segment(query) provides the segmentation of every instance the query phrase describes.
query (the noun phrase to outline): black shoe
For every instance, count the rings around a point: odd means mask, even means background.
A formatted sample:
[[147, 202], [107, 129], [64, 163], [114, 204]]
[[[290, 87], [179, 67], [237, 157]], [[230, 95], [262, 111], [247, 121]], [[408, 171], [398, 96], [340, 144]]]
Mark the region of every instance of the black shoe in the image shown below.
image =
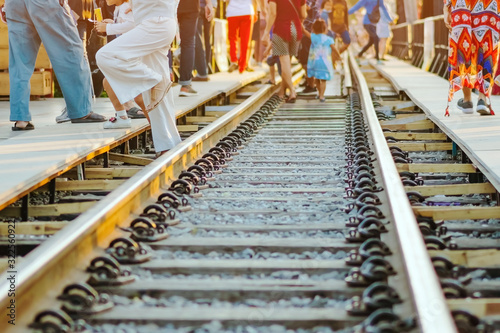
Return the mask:
[[316, 88], [308, 86], [307, 86], [299, 93], [302, 95], [309, 95], [316, 94]]

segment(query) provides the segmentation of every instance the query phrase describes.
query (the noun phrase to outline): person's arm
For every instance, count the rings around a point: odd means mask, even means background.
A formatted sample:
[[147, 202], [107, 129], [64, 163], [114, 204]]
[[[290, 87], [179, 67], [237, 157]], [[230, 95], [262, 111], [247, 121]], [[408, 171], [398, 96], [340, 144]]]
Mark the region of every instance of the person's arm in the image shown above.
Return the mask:
[[348, 13], [349, 15], [354, 13], [365, 5], [365, 0], [360, 0], [352, 7], [348, 10]]
[[303, 4], [300, 9], [300, 18], [302, 22], [307, 16], [307, 5], [305, 4]]
[[270, 38], [270, 32], [275, 22], [277, 14], [277, 7], [276, 2], [272, 1], [270, 2], [269, 2], [267, 19], [266, 22], [266, 26], [262, 39], [264, 46], [267, 46], [269, 42]]
[[268, 17], [267, 16], [267, 1], [265, 0], [257, 0], [257, 1], [260, 11], [264, 18]]
[[120, 17], [123, 18], [123, 22], [107, 24], [105, 29], [107, 29], [105, 31], [107, 35], [116, 35], [125, 33], [131, 30], [135, 27], [135, 24], [132, 12], [127, 10], [130, 8], [125, 7], [123, 13], [125, 14]]
[[349, 30], [349, 19], [348, 15], [349, 16], [348, 12], [347, 3], [344, 1], [345, 6], [344, 13], [345, 24], [346, 30]]
[[444, 23], [447, 28], [451, 31], [452, 29], [451, 23], [452, 21], [451, 16], [450, 5], [447, 3], [446, 3], [443, 8], [444, 19]]
[[387, 23], [389, 23], [393, 21], [393, 18], [391, 17], [383, 0], [381, 0], [380, 3], [380, 9], [381, 9]]
[[305, 29], [303, 25], [302, 26], [302, 31], [303, 35], [304, 35], [310, 39], [311, 37], [311, 36], [310, 32]]
[[209, 22], [213, 20], [215, 12], [214, 6], [213, 5], [212, 0], [206, 0], [205, 11], [205, 17]]
[[331, 46], [331, 58], [333, 67], [335, 67], [335, 62], [341, 60], [341, 58], [340, 54], [334, 44], [333, 43], [329, 46]]

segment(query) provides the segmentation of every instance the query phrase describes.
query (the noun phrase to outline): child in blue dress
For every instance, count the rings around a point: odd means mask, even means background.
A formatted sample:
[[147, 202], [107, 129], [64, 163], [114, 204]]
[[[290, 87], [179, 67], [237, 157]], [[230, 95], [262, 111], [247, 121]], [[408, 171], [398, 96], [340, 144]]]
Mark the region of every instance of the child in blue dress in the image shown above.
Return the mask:
[[331, 79], [333, 71], [333, 65], [336, 60], [340, 60], [340, 55], [335, 46], [333, 38], [329, 37], [327, 34], [328, 31], [326, 22], [322, 19], [317, 19], [314, 23], [312, 29], [313, 33], [311, 35], [311, 44], [307, 67], [308, 68], [307, 73], [308, 77], [312, 77], [315, 78], [315, 84], [317, 89], [320, 102], [325, 102], [325, 98], [324, 95], [326, 87], [326, 81]]

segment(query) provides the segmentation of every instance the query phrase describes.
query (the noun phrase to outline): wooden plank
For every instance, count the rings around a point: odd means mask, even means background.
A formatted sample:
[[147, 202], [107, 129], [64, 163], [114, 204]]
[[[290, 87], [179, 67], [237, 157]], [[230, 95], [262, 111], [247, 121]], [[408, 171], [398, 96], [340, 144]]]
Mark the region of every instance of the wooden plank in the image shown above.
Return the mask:
[[409, 143], [399, 142], [397, 143], [388, 143], [389, 148], [390, 147], [398, 147], [403, 150], [412, 152], [417, 151], [433, 151], [452, 150], [453, 146], [454, 145], [450, 142], [436, 143]]
[[427, 119], [427, 116], [424, 114], [418, 114], [420, 115], [415, 115], [401, 119], [398, 119], [381, 121], [380, 124], [383, 127], [389, 125], [397, 125], [408, 124], [412, 123], [421, 122]]
[[[32, 76], [30, 80], [31, 88], [31, 95], [41, 96], [48, 95], [52, 93], [52, 73], [47, 71], [42, 72], [36, 71]], [[0, 95], [10, 95], [10, 89], [9, 72], [0, 72]]]
[[255, 187], [257, 188], [211, 188], [204, 191], [204, 193], [215, 192], [257, 192], [261, 193], [280, 192], [305, 193], [315, 193], [340, 192], [344, 192], [344, 189], [336, 188], [261, 188]]
[[[230, 231], [257, 232], [287, 231], [341, 231], [346, 229], [345, 223], [322, 223], [300, 224], [274, 225], [244, 225], [230, 224], [226, 225], [222, 224], [219, 225], [215, 224], [195, 224], [183, 223], [178, 228], [192, 228], [194, 233], [197, 230], [201, 230]], [[247, 199], [252, 200], [252, 197]]]
[[384, 136], [387, 137], [392, 137], [398, 140], [439, 140], [443, 141], [447, 139], [447, 138], [446, 134], [442, 133], [410, 133], [400, 132], [402, 133], [396, 132], [384, 132]]
[[205, 115], [211, 117], [217, 117], [217, 118], [225, 115], [229, 112], [227, 111], [205, 111]]
[[260, 308], [256, 307], [240, 308], [232, 308], [216, 311], [212, 308], [190, 308], [187, 310], [184, 308], [168, 308], [152, 307], [142, 308], [138, 307], [131, 311], [130, 307], [122, 306], [116, 306], [109, 311], [92, 316], [92, 322], [97, 324], [113, 322], [120, 323], [131, 321], [150, 322], [165, 324], [186, 324], [190, 325], [204, 323], [209, 323], [215, 321], [247, 325], [251, 324], [264, 325], [269, 325], [279, 323], [286, 323], [288, 328], [297, 328], [306, 325], [318, 326], [327, 325], [333, 329], [343, 329], [359, 323], [365, 318], [349, 316], [344, 309], [320, 308], [288, 308], [284, 309], [278, 308]]
[[196, 238], [188, 239], [172, 238], [148, 244], [154, 248], [180, 248], [190, 250], [203, 252], [218, 251], [230, 251], [230, 252], [243, 250], [249, 248], [255, 248], [267, 251], [287, 252], [287, 253], [299, 251], [321, 251], [325, 249], [332, 251], [348, 250], [358, 248], [360, 244], [348, 243], [341, 239], [322, 238], [318, 239], [295, 239], [293, 238], [281, 239], [251, 238], [231, 239], [212, 237], [214, 238]]
[[187, 116], [186, 118], [186, 122], [190, 123], [199, 122], [203, 122], [203, 123], [216, 121], [218, 118], [219, 117], [203, 116]]
[[109, 153], [109, 159], [111, 160], [118, 161], [126, 163], [133, 165], [138, 165], [145, 166], [154, 161], [151, 159], [125, 154], [111, 153]]
[[384, 122], [379, 123], [381, 124], [382, 129], [397, 130], [431, 130], [435, 128], [435, 124], [428, 120], [424, 120], [426, 121], [420, 121], [407, 124], [384, 124]]
[[195, 132], [199, 130], [199, 126], [197, 125], [177, 125], [177, 128], [179, 132]]
[[478, 250], [455, 250], [429, 251], [429, 254], [431, 257], [436, 256], [444, 256], [451, 260], [455, 265], [459, 265], [466, 266], [469, 268], [500, 268], [500, 250], [496, 249], [480, 249]]
[[472, 164], [460, 164], [438, 163], [437, 164], [431, 163], [414, 163], [406, 164], [398, 163], [396, 164], [398, 172], [407, 171], [415, 173], [473, 173], [477, 172], [476, 167]]
[[498, 316], [500, 313], [500, 298], [485, 298], [481, 299], [467, 298], [465, 299], [448, 299], [447, 302], [450, 310], [463, 310], [468, 312], [480, 318], [485, 318], [483, 317], [494, 315]]
[[405, 190], [408, 192], [410, 191], [419, 192], [422, 196], [445, 195], [455, 195], [478, 194], [485, 194], [496, 193], [496, 189], [489, 183], [480, 183], [478, 184], [463, 184], [445, 185], [425, 186], [427, 185], [419, 186], [405, 186]]
[[[54, 234], [66, 226], [69, 222], [51, 222], [16, 222], [15, 227], [16, 234], [23, 235], [50, 235]], [[8, 235], [8, 224], [3, 222], [0, 226], [0, 236], [4, 236]]]
[[67, 181], [56, 181], [56, 190], [61, 191], [91, 190], [111, 191], [115, 189], [126, 181], [126, 179], [109, 180], [85, 180], [77, 181], [79, 180]]
[[[125, 178], [129, 178], [133, 176], [143, 168], [131, 167], [125, 167], [123, 168], [86, 168], [85, 173], [85, 177], [88, 179], [102, 179]], [[77, 178], [76, 170], [74, 169], [63, 174], [60, 178]]]
[[260, 293], [276, 292], [268, 295], [268, 299], [280, 298], [284, 295], [294, 295], [308, 293], [334, 294], [337, 296], [352, 296], [362, 294], [362, 288], [354, 288], [350, 291], [343, 280], [317, 281], [307, 281], [287, 279], [253, 279], [239, 278], [219, 280], [212, 279], [209, 283], [203, 280], [192, 280], [186, 283], [186, 280], [173, 278], [163, 279], [160, 278], [155, 280], [154, 285], [140, 281], [135, 282], [121, 286], [98, 287], [98, 291], [124, 296], [131, 296], [148, 292], [156, 295], [160, 294], [163, 296], [174, 293], [177, 295], [196, 295], [200, 293], [213, 294], [213, 293], [222, 294], [228, 292], [254, 293], [262, 292]]
[[139, 265], [140, 269], [145, 269], [160, 272], [168, 271], [170, 273], [180, 274], [213, 273], [227, 272], [236, 273], [269, 273], [281, 270], [288, 270], [305, 272], [309, 273], [330, 272], [334, 270], [347, 271], [351, 268], [346, 265], [344, 260], [277, 260], [273, 259], [267, 260], [243, 259], [212, 260], [208, 259], [199, 260], [193, 259], [186, 259], [180, 260], [174, 259], [172, 260], [154, 260]]
[[[58, 216], [64, 214], [78, 214], [83, 212], [87, 210], [92, 207], [96, 203], [94, 201], [90, 202], [65, 203], [61, 204], [53, 204], [41, 206], [29, 206], [29, 215], [41, 217], [42, 216]], [[0, 212], [0, 216], [8, 216], [12, 217], [21, 215], [21, 207], [7, 207]]]
[[478, 219], [500, 219], [500, 207], [460, 207], [432, 206], [428, 207], [424, 206], [416, 206], [412, 207], [415, 214], [419, 216], [427, 217], [431, 217], [435, 220], [455, 220]]

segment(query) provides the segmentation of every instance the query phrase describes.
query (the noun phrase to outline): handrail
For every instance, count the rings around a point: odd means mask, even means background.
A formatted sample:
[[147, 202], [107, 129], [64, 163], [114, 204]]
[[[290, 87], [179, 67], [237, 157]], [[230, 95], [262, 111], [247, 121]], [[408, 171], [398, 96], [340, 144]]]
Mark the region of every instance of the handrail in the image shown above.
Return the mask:
[[361, 71], [350, 52], [350, 65], [357, 81], [366, 118], [378, 161], [390, 161], [380, 168], [386, 194], [389, 200], [389, 205], [394, 221], [400, 249], [410, 288], [421, 328], [421, 332], [428, 333], [443, 332], [449, 333], [458, 332], [448, 307], [438, 278], [432, 264], [412, 209], [401, 181], [386, 140], [379, 123], [370, 95], [370, 91]]

